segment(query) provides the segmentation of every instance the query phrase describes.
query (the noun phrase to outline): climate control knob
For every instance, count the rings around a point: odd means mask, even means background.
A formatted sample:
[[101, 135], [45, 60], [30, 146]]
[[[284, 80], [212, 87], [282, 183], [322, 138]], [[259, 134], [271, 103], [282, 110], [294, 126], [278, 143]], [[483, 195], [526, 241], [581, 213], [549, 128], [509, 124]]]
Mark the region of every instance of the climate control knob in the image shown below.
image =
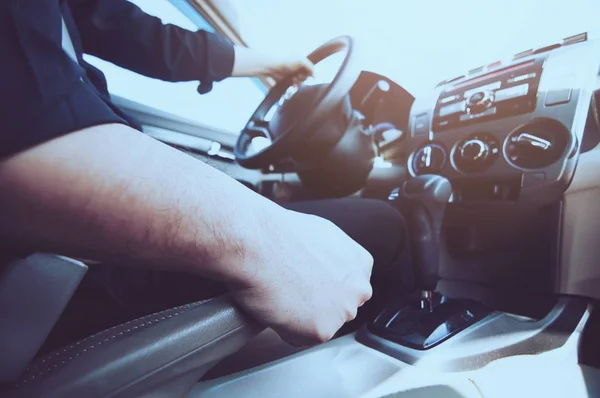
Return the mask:
[[491, 166], [498, 157], [500, 151], [498, 141], [490, 134], [484, 133], [480, 133], [467, 138], [459, 143], [455, 148], [453, 155], [454, 164], [457, 170], [466, 173], [476, 173], [485, 171]]
[[510, 134], [505, 143], [505, 152], [508, 162], [517, 167], [523, 169], [538, 169], [547, 167], [558, 161], [566, 155], [566, 151], [570, 143], [573, 138], [569, 130], [561, 123], [552, 119], [539, 118], [532, 121], [518, 128]]
[[489, 153], [489, 148], [488, 144], [479, 139], [472, 139], [463, 143], [461, 149], [460, 155], [462, 159], [466, 162], [480, 162], [485, 161]]
[[412, 157], [412, 169], [415, 175], [430, 174], [440, 174], [447, 161], [446, 150], [440, 144], [434, 143], [427, 143], [415, 152]]

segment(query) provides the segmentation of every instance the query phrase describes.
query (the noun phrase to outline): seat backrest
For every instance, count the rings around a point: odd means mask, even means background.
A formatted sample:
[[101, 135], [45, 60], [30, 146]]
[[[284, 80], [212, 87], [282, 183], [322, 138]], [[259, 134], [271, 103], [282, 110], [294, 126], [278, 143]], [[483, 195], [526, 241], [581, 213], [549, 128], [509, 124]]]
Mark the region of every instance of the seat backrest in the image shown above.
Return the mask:
[[87, 271], [87, 266], [81, 262], [53, 254], [37, 253], [24, 258], [13, 260], [0, 268], [0, 383], [4, 383], [16, 381], [36, 354], [59, 318]]

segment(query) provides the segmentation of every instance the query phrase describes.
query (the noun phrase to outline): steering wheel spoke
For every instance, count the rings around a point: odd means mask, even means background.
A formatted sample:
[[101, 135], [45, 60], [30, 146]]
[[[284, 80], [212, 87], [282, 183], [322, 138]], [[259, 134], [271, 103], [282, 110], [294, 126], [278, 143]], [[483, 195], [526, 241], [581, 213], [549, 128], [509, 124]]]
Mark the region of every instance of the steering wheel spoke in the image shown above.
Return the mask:
[[[327, 42], [307, 56], [315, 64], [338, 52], [345, 52], [344, 60], [331, 83], [316, 85], [295, 85], [292, 76], [282, 79], [271, 89], [254, 113], [238, 138], [234, 151], [238, 163], [244, 167], [257, 169], [267, 167], [286, 157], [293, 158], [299, 151], [298, 140], [310, 139], [311, 132], [318, 131], [319, 124], [337, 107], [344, 101], [360, 73], [351, 37], [343, 36]], [[321, 142], [339, 140], [339, 134], [334, 136], [320, 140]]]
[[261, 119], [252, 120], [246, 125], [245, 130], [250, 133], [251, 136], [256, 137], [263, 137], [272, 140], [272, 136], [271, 132], [269, 128], [269, 122]]

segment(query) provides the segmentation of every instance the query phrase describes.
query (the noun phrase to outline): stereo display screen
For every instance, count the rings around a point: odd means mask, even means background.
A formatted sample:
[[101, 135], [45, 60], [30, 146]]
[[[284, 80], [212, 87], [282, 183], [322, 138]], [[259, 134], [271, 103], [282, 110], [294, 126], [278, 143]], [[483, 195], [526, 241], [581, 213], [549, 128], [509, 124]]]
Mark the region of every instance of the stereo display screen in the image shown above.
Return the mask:
[[532, 112], [535, 108], [537, 97], [537, 92], [542, 71], [542, 64], [532, 60], [507, 67], [464, 81], [448, 86], [440, 95], [436, 104], [433, 119], [433, 131], [437, 132], [446, 130], [464, 125], [493, 119], [502, 118], [518, 114]]

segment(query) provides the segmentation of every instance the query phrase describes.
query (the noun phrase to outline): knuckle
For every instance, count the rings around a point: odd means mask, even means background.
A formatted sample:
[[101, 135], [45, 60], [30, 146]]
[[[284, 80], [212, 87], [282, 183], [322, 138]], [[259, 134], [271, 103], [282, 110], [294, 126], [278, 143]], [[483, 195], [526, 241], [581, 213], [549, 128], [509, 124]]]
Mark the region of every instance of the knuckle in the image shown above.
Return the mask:
[[374, 259], [370, 252], [369, 252], [365, 249], [363, 249], [363, 255], [364, 261], [369, 265], [367, 266], [372, 267], [374, 263]]
[[364, 265], [366, 269], [369, 273], [369, 276], [372, 272], [374, 264], [374, 260], [372, 255], [367, 251], [365, 249], [364, 254]]
[[312, 324], [308, 333], [308, 336], [311, 341], [317, 344], [325, 343], [330, 340], [334, 335], [337, 330], [336, 328], [332, 327], [331, 322], [327, 321], [323, 322], [316, 322]]
[[358, 306], [360, 307], [364, 305], [365, 303], [371, 299], [373, 294], [373, 290], [369, 282], [361, 291], [358, 298]]
[[351, 321], [355, 319], [357, 315], [358, 309], [356, 306], [352, 306], [346, 310], [346, 322]]
[[369, 283], [368, 282], [364, 296], [365, 300], [363, 301], [367, 301], [372, 298], [373, 293], [373, 289], [371, 284]]
[[323, 329], [319, 329], [315, 335], [315, 339], [317, 343], [324, 343], [330, 340], [334, 336], [335, 332], [336, 331], [329, 328], [325, 328]]

